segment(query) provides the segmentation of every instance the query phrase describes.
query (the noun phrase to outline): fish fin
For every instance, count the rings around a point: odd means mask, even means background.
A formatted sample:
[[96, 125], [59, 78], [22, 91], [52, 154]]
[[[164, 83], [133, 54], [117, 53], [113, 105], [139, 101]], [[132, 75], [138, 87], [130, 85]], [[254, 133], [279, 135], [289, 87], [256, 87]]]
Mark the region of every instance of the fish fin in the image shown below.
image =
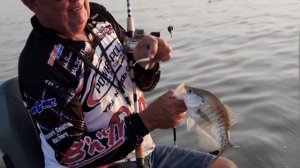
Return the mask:
[[196, 133], [197, 133], [199, 149], [204, 152], [209, 152], [214, 151], [220, 149], [220, 145], [215, 138], [211, 136], [207, 131], [207, 130], [204, 129], [198, 126], [197, 125]]
[[208, 135], [209, 135], [218, 142], [220, 141], [219, 132], [219, 131], [216, 127], [215, 125], [210, 122], [205, 122], [202, 124], [198, 126], [200, 127], [204, 130], [205, 130]]
[[231, 126], [234, 126], [241, 122], [242, 122], [242, 118], [240, 114], [240, 113], [233, 112], [230, 108], [229, 106], [225, 105], [226, 110], [227, 110], [230, 115], [230, 120]]
[[232, 148], [240, 148], [240, 146], [231, 144], [233, 145]]
[[189, 116], [187, 120], [187, 127], [188, 133], [191, 129], [195, 124], [195, 120], [191, 117]]

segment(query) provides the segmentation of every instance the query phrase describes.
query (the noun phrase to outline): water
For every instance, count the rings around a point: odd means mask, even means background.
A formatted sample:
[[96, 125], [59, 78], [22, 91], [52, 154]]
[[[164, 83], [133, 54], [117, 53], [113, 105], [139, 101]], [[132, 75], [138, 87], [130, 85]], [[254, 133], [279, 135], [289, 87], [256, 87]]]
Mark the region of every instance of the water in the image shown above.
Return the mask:
[[[162, 77], [155, 91], [145, 94], [149, 102], [170, 89], [174, 89], [178, 84], [183, 82], [194, 86], [212, 91], [217, 95], [235, 112], [240, 113], [243, 118], [242, 122], [232, 129], [232, 142], [242, 147], [225, 151], [224, 156], [229, 158], [236, 162], [239, 167], [244, 168], [298, 168], [300, 164], [298, 160], [300, 154], [299, 133], [299, 41], [300, 0], [245, 0], [241, 1], [229, 0], [191, 0], [185, 1], [175, 0], [153, 1], [141, 0], [132, 2], [133, 14], [137, 27], [144, 28], [148, 31], [160, 31], [162, 36], [172, 44], [174, 58], [170, 62], [161, 64]], [[17, 75], [17, 62], [19, 53], [23, 47], [31, 28], [28, 20], [32, 14], [17, 0], [1, 2], [0, 31], [1, 56], [0, 61], [0, 82]], [[178, 128], [177, 139], [179, 146], [197, 150], [197, 140], [194, 132], [187, 133], [185, 120]], [[98, 1], [106, 6], [121, 24], [125, 26], [126, 16], [126, 1]], [[156, 130], [152, 134], [157, 144], [167, 144], [172, 145], [172, 130]], [[169, 24], [174, 26], [173, 38], [171, 39], [167, 31]]]

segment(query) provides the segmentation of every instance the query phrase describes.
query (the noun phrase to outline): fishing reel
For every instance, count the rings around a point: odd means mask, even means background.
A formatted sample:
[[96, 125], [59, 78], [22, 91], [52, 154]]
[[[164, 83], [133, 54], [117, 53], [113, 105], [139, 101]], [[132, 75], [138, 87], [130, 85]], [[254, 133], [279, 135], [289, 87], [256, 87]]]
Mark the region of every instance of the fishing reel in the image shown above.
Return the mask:
[[[141, 38], [145, 36], [145, 32], [144, 29], [137, 29], [133, 32], [127, 32], [127, 35], [125, 39], [123, 44], [125, 51], [125, 53], [130, 55], [133, 54], [133, 51], [136, 46]], [[157, 36], [155, 37], [160, 37], [160, 32], [151, 32], [150, 35]]]
[[[134, 31], [128, 31], [123, 45], [125, 50], [125, 53], [128, 54], [133, 54], [133, 51], [136, 46], [141, 38], [146, 35], [144, 29], [137, 29]], [[169, 25], [167, 29], [170, 34], [170, 35], [172, 39], [172, 33], [174, 29], [173, 26]], [[160, 32], [151, 32], [150, 35], [157, 36], [155, 37], [160, 37]]]
[[127, 32], [127, 35], [125, 39], [124, 44], [125, 53], [129, 54], [133, 54], [133, 51], [136, 46], [141, 38], [145, 35], [144, 30], [145, 29], [137, 29], [133, 32]]

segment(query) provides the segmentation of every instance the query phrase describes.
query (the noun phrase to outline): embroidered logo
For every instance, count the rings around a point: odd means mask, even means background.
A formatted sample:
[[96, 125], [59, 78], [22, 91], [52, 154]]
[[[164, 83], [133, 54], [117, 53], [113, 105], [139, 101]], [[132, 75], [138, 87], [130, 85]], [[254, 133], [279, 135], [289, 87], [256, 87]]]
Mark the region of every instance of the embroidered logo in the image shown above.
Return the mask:
[[57, 105], [56, 102], [56, 98], [51, 98], [49, 99], [40, 101], [36, 101], [34, 107], [31, 108], [30, 111], [32, 114], [33, 115], [37, 113], [41, 113], [43, 110], [48, 108], [55, 107]]
[[57, 44], [59, 45], [54, 45], [54, 47], [50, 54], [50, 56], [47, 63], [52, 66], [53, 66], [55, 59], [59, 59], [61, 55], [64, 48], [61, 44]]

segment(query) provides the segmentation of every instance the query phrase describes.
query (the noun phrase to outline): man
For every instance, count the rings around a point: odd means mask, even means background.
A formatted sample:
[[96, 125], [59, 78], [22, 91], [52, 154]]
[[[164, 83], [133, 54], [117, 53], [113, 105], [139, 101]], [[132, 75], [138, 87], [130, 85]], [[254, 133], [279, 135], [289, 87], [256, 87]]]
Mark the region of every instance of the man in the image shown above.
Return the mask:
[[[168, 43], [162, 39], [152, 36], [146, 36], [141, 39], [135, 48], [132, 57], [124, 55], [122, 43], [126, 33], [103, 6], [84, 0], [21, 0], [35, 15], [31, 20], [33, 29], [21, 54], [19, 61], [19, 79], [21, 92], [25, 105], [35, 122], [40, 133], [41, 145], [45, 160], [45, 167], [49, 168], [70, 167], [79, 167], [120, 166], [127, 167], [135, 160], [134, 148], [143, 141], [146, 158], [146, 167], [209, 167], [235, 167], [232, 162], [222, 157], [213, 161], [213, 156], [198, 152], [194, 152], [183, 149], [160, 146], [155, 146], [149, 134], [152, 130], [159, 128], [172, 128], [179, 124], [184, 116], [186, 108], [182, 101], [174, 99], [172, 91], [167, 92], [147, 107], [144, 98], [142, 91], [149, 91], [155, 87], [159, 79], [160, 74], [158, 61], [168, 61], [171, 57], [171, 49]], [[137, 101], [140, 113], [134, 113], [133, 104], [133, 85], [130, 72], [133, 67], [129, 67], [128, 60], [139, 60], [146, 57], [150, 57], [149, 69], [145, 70], [145, 64], [140, 64], [134, 67], [134, 74], [138, 88], [137, 93]]]

